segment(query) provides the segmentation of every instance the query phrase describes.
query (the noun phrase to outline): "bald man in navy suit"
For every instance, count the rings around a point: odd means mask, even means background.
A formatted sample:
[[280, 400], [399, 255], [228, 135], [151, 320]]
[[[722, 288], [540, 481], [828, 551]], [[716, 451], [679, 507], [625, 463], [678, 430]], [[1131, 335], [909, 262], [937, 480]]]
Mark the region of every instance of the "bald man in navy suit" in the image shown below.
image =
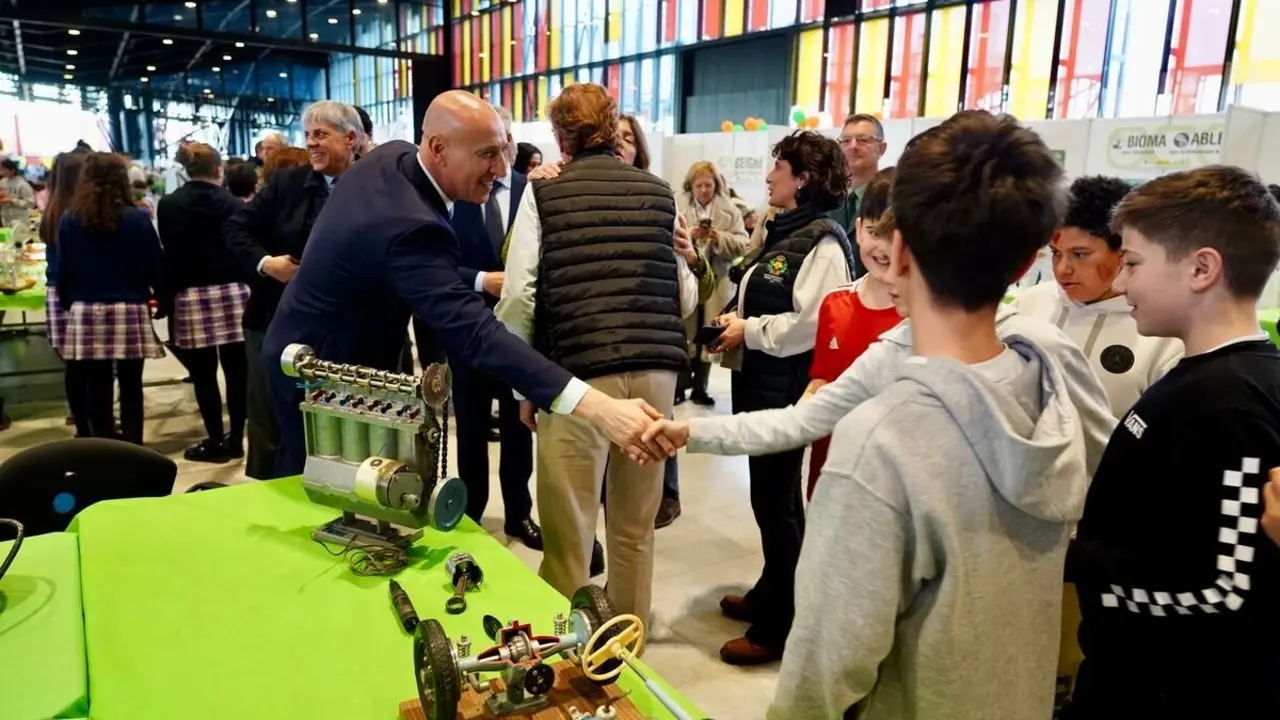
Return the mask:
[[276, 475], [285, 476], [301, 474], [306, 459], [299, 386], [279, 369], [281, 352], [291, 343], [309, 344], [323, 360], [395, 370], [411, 313], [430, 324], [450, 357], [502, 381], [546, 411], [579, 416], [597, 426], [634, 458], [652, 457], [639, 438], [659, 412], [642, 401], [614, 399], [587, 385], [507, 331], [476, 291], [461, 280], [458, 267], [459, 247], [450, 223], [454, 200], [485, 204], [495, 177], [506, 172], [503, 151], [507, 136], [501, 119], [490, 105], [468, 92], [450, 90], [433, 100], [424, 118], [421, 146], [398, 141], [386, 143], [352, 166], [334, 188], [312, 231], [296, 274], [287, 287], [267, 334], [262, 356], [281, 433]]

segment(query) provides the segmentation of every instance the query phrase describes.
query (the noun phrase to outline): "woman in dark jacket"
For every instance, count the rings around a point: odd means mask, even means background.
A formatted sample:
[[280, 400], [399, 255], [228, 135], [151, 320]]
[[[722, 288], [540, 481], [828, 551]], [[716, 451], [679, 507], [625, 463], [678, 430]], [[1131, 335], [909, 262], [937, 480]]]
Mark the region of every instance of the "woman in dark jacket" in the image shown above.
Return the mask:
[[[247, 361], [242, 322], [249, 291], [239, 267], [223, 237], [223, 224], [242, 203], [222, 187], [223, 165], [219, 152], [206, 144], [194, 144], [188, 149], [186, 166], [190, 180], [175, 192], [161, 199], [157, 215], [160, 235], [164, 248], [168, 295], [159, 299], [163, 309], [172, 313], [172, 342], [180, 350], [192, 377], [197, 403], [208, 435], [207, 439], [185, 451], [184, 457], [190, 461], [223, 463], [242, 456], [247, 398]], [[222, 398], [216, 376], [220, 360], [226, 382], [230, 433], [224, 435]]]
[[[844, 199], [849, 173], [837, 143], [811, 131], [798, 131], [773, 146], [774, 165], [766, 180], [770, 204], [780, 210], [767, 224], [763, 246], [745, 271], [732, 307], [716, 321], [725, 328], [711, 351], [727, 353], [723, 365], [734, 368], [731, 390], [734, 413], [785, 407], [798, 401], [807, 385], [816, 335], [818, 310], [828, 291], [851, 281], [852, 247], [843, 229], [826, 215]], [[760, 664], [780, 658], [794, 615], [794, 582], [804, 528], [801, 474], [804, 450], [799, 450], [749, 458], [751, 504], [761, 535], [765, 566], [757, 583], [745, 596], [729, 595], [720, 601], [723, 613], [752, 624], [745, 636], [728, 642], [721, 649], [721, 658], [732, 664]]]
[[122, 436], [131, 443], [142, 444], [143, 416], [142, 372], [145, 359], [163, 357], [163, 350], [153, 328], [148, 304], [154, 290], [163, 284], [163, 256], [159, 240], [146, 211], [135, 205], [124, 159], [111, 153], [91, 153], [85, 157], [80, 180], [70, 206], [61, 218], [57, 234], [56, 285], [60, 306], [67, 312], [66, 331], [62, 352], [70, 374], [79, 373], [83, 379], [82, 400], [90, 436], [113, 437], [113, 369], [119, 383]]

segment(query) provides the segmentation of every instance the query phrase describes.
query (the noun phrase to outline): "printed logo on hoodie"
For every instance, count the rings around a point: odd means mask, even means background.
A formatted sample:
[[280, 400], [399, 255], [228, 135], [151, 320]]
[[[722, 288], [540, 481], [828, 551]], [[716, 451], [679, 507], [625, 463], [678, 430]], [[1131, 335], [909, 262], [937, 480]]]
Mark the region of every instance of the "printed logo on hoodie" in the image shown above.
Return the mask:
[[1137, 439], [1141, 439], [1144, 433], [1147, 428], [1147, 424], [1138, 416], [1134, 412], [1130, 411], [1126, 417], [1123, 424]]

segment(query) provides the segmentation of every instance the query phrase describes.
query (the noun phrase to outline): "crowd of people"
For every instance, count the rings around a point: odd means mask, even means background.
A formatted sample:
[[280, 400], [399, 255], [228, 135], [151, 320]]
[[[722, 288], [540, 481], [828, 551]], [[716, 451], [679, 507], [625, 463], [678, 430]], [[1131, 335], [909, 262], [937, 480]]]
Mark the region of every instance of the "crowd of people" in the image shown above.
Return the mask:
[[[560, 158], [513, 140], [510, 114], [462, 91], [439, 95], [423, 118], [422, 142], [373, 144], [368, 116], [350, 105], [322, 100], [304, 112], [305, 151], [271, 135], [261, 142], [261, 170], [198, 143], [182, 147], [180, 182], [149, 211], [137, 199], [124, 158], [79, 149], [56, 158], [41, 235], [48, 248], [49, 339], [66, 361], [66, 391], [78, 435], [143, 440], [142, 366], [164, 352], [151, 321], [168, 319], [169, 350], [188, 368], [208, 438], [186, 452], [188, 459], [221, 463], [246, 455], [246, 475], [261, 479], [299, 474], [306, 459], [297, 385], [278, 368], [284, 346], [306, 342], [324, 359], [404, 372], [411, 323], [421, 364], [446, 360], [452, 368], [458, 468], [469, 492], [467, 513], [479, 522], [489, 499], [489, 442], [498, 439], [505, 534], [543, 552], [540, 576], [567, 596], [611, 564], [606, 591], [618, 611], [649, 616], [656, 531], [680, 515], [677, 451], [749, 456], [750, 503], [760, 532], [764, 568], [748, 593], [721, 598], [721, 612], [747, 626], [719, 652], [729, 664], [783, 663], [770, 718], [1049, 718], [1062, 648], [1074, 646], [1074, 627], [1063, 633], [1064, 580], [1078, 597], [1083, 661], [1064, 718], [1273, 717], [1280, 713], [1280, 490], [1267, 473], [1280, 465], [1280, 353], [1259, 330], [1254, 306], [1280, 257], [1280, 204], [1254, 175], [1221, 165], [1174, 173], [1134, 188], [1112, 177], [1083, 177], [1066, 186], [1061, 167], [1038, 135], [1009, 117], [967, 110], [910, 140], [895, 168], [879, 168], [887, 145], [876, 117], [850, 115], [837, 141], [801, 129], [773, 146], [767, 209], [744, 208], [711, 162], [694, 163], [677, 191], [651, 172], [642, 128], [597, 84], [569, 85], [547, 109]], [[675, 421], [678, 403], [716, 404], [707, 387], [712, 360], [732, 371], [731, 414]], [[1056, 281], [1006, 296], [1048, 244]], [[605, 548], [594, 540], [603, 503]], [[120, 429], [111, 402], [119, 385]]]

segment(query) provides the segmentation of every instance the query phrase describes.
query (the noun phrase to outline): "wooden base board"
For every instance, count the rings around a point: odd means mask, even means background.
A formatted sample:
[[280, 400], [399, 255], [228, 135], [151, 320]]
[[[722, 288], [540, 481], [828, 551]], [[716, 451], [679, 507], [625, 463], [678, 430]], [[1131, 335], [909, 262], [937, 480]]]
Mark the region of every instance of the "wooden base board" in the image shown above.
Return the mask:
[[[609, 698], [623, 698], [613, 704], [618, 720], [645, 720], [645, 718], [616, 685], [600, 686], [586, 678], [582, 673], [580, 666], [563, 660], [552, 664], [556, 674], [556, 681], [549, 695], [551, 702], [537, 711], [526, 713], [515, 713], [502, 716], [503, 720], [571, 720], [570, 707], [575, 708], [590, 715]], [[484, 701], [485, 694], [475, 692], [464, 686], [455, 720], [490, 720]], [[428, 720], [418, 698], [401, 702], [399, 709], [400, 720]], [[500, 676], [491, 680], [493, 692], [502, 692], [506, 686]]]

